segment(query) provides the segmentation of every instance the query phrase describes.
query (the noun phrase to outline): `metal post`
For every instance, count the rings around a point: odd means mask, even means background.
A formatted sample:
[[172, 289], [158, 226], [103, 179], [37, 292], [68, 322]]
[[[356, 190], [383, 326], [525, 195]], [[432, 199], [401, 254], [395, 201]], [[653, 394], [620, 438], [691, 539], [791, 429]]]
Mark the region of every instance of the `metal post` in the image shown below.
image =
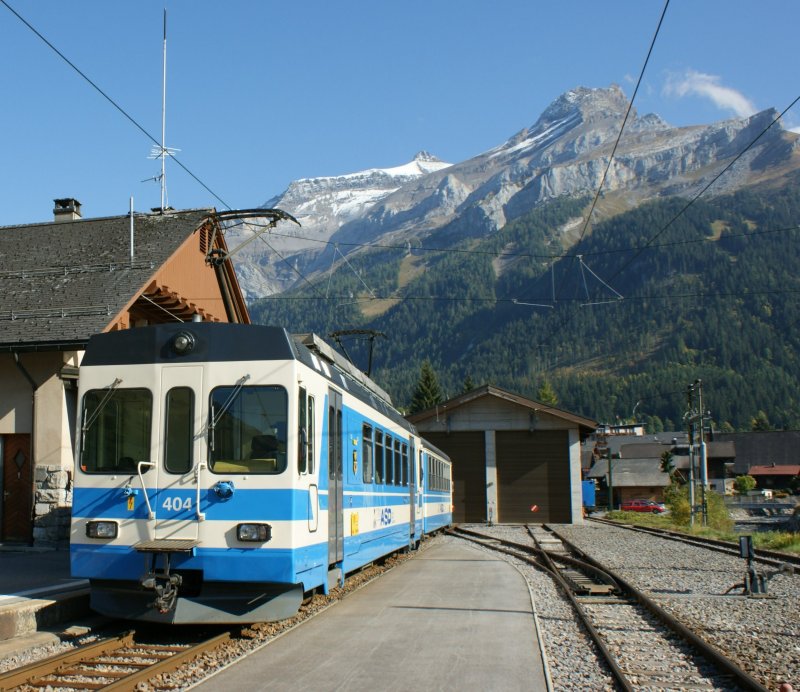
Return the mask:
[[702, 383], [699, 379], [695, 381], [698, 391], [698, 398], [700, 429], [699, 430], [699, 456], [701, 487], [701, 499], [702, 519], [704, 527], [708, 525], [707, 486], [708, 482], [707, 473], [707, 460], [704, 424], [704, 414], [702, 392]]
[[130, 198], [130, 262], [133, 263], [135, 255], [134, 250], [134, 199], [132, 195]]
[[608, 501], [608, 505], [609, 511], [613, 511], [614, 507], [613, 500], [613, 486], [612, 463], [610, 448], [607, 451], [608, 475], [608, 490], [609, 494]]
[[694, 527], [695, 507], [694, 469], [695, 463], [694, 430], [694, 423], [692, 415], [693, 399], [693, 385], [689, 385], [687, 389], [687, 396], [689, 412], [688, 413], [688, 436], [690, 457], [689, 478], [689, 493], [690, 515], [690, 525]]

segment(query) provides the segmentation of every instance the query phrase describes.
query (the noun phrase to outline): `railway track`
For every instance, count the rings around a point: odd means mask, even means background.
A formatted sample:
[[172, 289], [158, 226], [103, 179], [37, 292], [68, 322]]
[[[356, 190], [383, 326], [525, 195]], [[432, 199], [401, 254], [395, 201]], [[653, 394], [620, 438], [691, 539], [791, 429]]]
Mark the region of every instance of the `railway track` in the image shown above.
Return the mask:
[[[738, 545], [729, 541], [685, 534], [665, 529], [627, 524], [600, 518], [591, 518], [587, 521], [651, 534], [659, 537], [705, 548], [738, 557], [739, 553]], [[784, 564], [789, 564], [800, 570], [800, 555], [764, 549], [758, 549], [755, 558], [757, 562], [775, 567]]]
[[136, 689], [138, 685], [160, 675], [172, 672], [184, 664], [225, 644], [230, 638], [229, 631], [192, 644], [156, 644], [138, 640], [135, 632], [128, 632], [119, 636], [112, 637], [56, 655], [0, 675], [0, 691], [18, 690], [60, 690], [91, 691], [102, 690], [120, 692]]
[[498, 550], [547, 571], [560, 586], [621, 689], [630, 691], [642, 689], [670, 689], [767, 690], [759, 682], [661, 608], [643, 593], [590, 558], [553, 532], [543, 527], [527, 528], [532, 544], [504, 540], [472, 530], [456, 528], [452, 533], [494, 550]]

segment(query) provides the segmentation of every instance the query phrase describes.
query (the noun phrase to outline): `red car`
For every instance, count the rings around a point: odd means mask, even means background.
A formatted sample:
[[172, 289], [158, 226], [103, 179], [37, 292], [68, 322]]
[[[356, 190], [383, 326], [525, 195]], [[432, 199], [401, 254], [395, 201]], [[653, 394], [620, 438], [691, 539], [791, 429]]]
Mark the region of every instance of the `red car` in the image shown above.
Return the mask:
[[642, 499], [634, 499], [622, 503], [621, 508], [622, 511], [648, 512], [653, 513], [661, 513], [667, 510], [666, 509], [665, 505], [652, 500]]

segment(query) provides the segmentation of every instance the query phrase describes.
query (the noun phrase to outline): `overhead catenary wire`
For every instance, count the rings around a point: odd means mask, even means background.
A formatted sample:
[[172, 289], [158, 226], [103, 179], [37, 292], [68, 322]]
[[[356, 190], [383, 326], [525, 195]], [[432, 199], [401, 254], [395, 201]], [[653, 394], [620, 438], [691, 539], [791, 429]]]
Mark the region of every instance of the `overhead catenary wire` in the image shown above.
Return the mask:
[[779, 121], [800, 99], [800, 94], [777, 116], [741, 151], [690, 200], [663, 226], [655, 233], [635, 255], [626, 262], [608, 280], [612, 281], [617, 277], [647, 249], [653, 241], [659, 237], [679, 218], [708, 190], [712, 187], [720, 177], [733, 167], [740, 158], [755, 145], [757, 141]]
[[[652, 53], [669, 5], [669, 0], [665, 0], [665, 3], [645, 59], [639, 74], [638, 79], [630, 100], [618, 134], [602, 177], [587, 215], [577, 243], [576, 248], [582, 241], [588, 227], [591, 222], [591, 218], [611, 167], [615, 154], [620, 142], [637, 94]], [[561, 285], [559, 285], [559, 289], [556, 293], [556, 297], [560, 293]]]
[[[270, 235], [281, 238], [288, 238], [323, 245], [350, 247], [363, 249], [400, 250], [407, 254], [409, 252], [474, 255], [491, 257], [499, 259], [530, 259], [555, 260], [575, 257], [575, 253], [552, 253], [542, 254], [536, 253], [483, 250], [461, 248], [433, 247], [421, 245], [374, 243], [361, 243], [326, 240], [295, 234], [289, 234], [272, 231]], [[655, 249], [700, 243], [707, 243], [716, 239], [707, 236], [702, 237], [672, 241], [644, 246], [634, 246], [581, 252], [582, 257], [595, 257], [633, 252], [643, 249]], [[724, 239], [745, 238], [800, 230], [800, 224], [792, 226], [739, 233], [725, 233]], [[269, 225], [247, 221], [249, 225], [265, 228]], [[238, 222], [227, 227], [233, 228], [243, 222]]]

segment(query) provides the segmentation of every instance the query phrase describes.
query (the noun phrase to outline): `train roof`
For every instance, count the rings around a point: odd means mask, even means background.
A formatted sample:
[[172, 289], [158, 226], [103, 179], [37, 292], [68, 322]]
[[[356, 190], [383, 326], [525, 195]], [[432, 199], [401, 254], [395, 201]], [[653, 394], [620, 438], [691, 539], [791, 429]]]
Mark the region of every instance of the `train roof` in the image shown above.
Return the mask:
[[[408, 431], [416, 433], [416, 429], [393, 406], [388, 394], [368, 377], [335, 351], [316, 334], [292, 336], [284, 327], [203, 322], [161, 324], [95, 335], [90, 338], [81, 366], [115, 365], [160, 363], [165, 364], [273, 360], [296, 360], [315, 370], [319, 375], [338, 387], [343, 388]], [[172, 346], [173, 339], [181, 332], [190, 333], [194, 346], [184, 354], [178, 354]]]

